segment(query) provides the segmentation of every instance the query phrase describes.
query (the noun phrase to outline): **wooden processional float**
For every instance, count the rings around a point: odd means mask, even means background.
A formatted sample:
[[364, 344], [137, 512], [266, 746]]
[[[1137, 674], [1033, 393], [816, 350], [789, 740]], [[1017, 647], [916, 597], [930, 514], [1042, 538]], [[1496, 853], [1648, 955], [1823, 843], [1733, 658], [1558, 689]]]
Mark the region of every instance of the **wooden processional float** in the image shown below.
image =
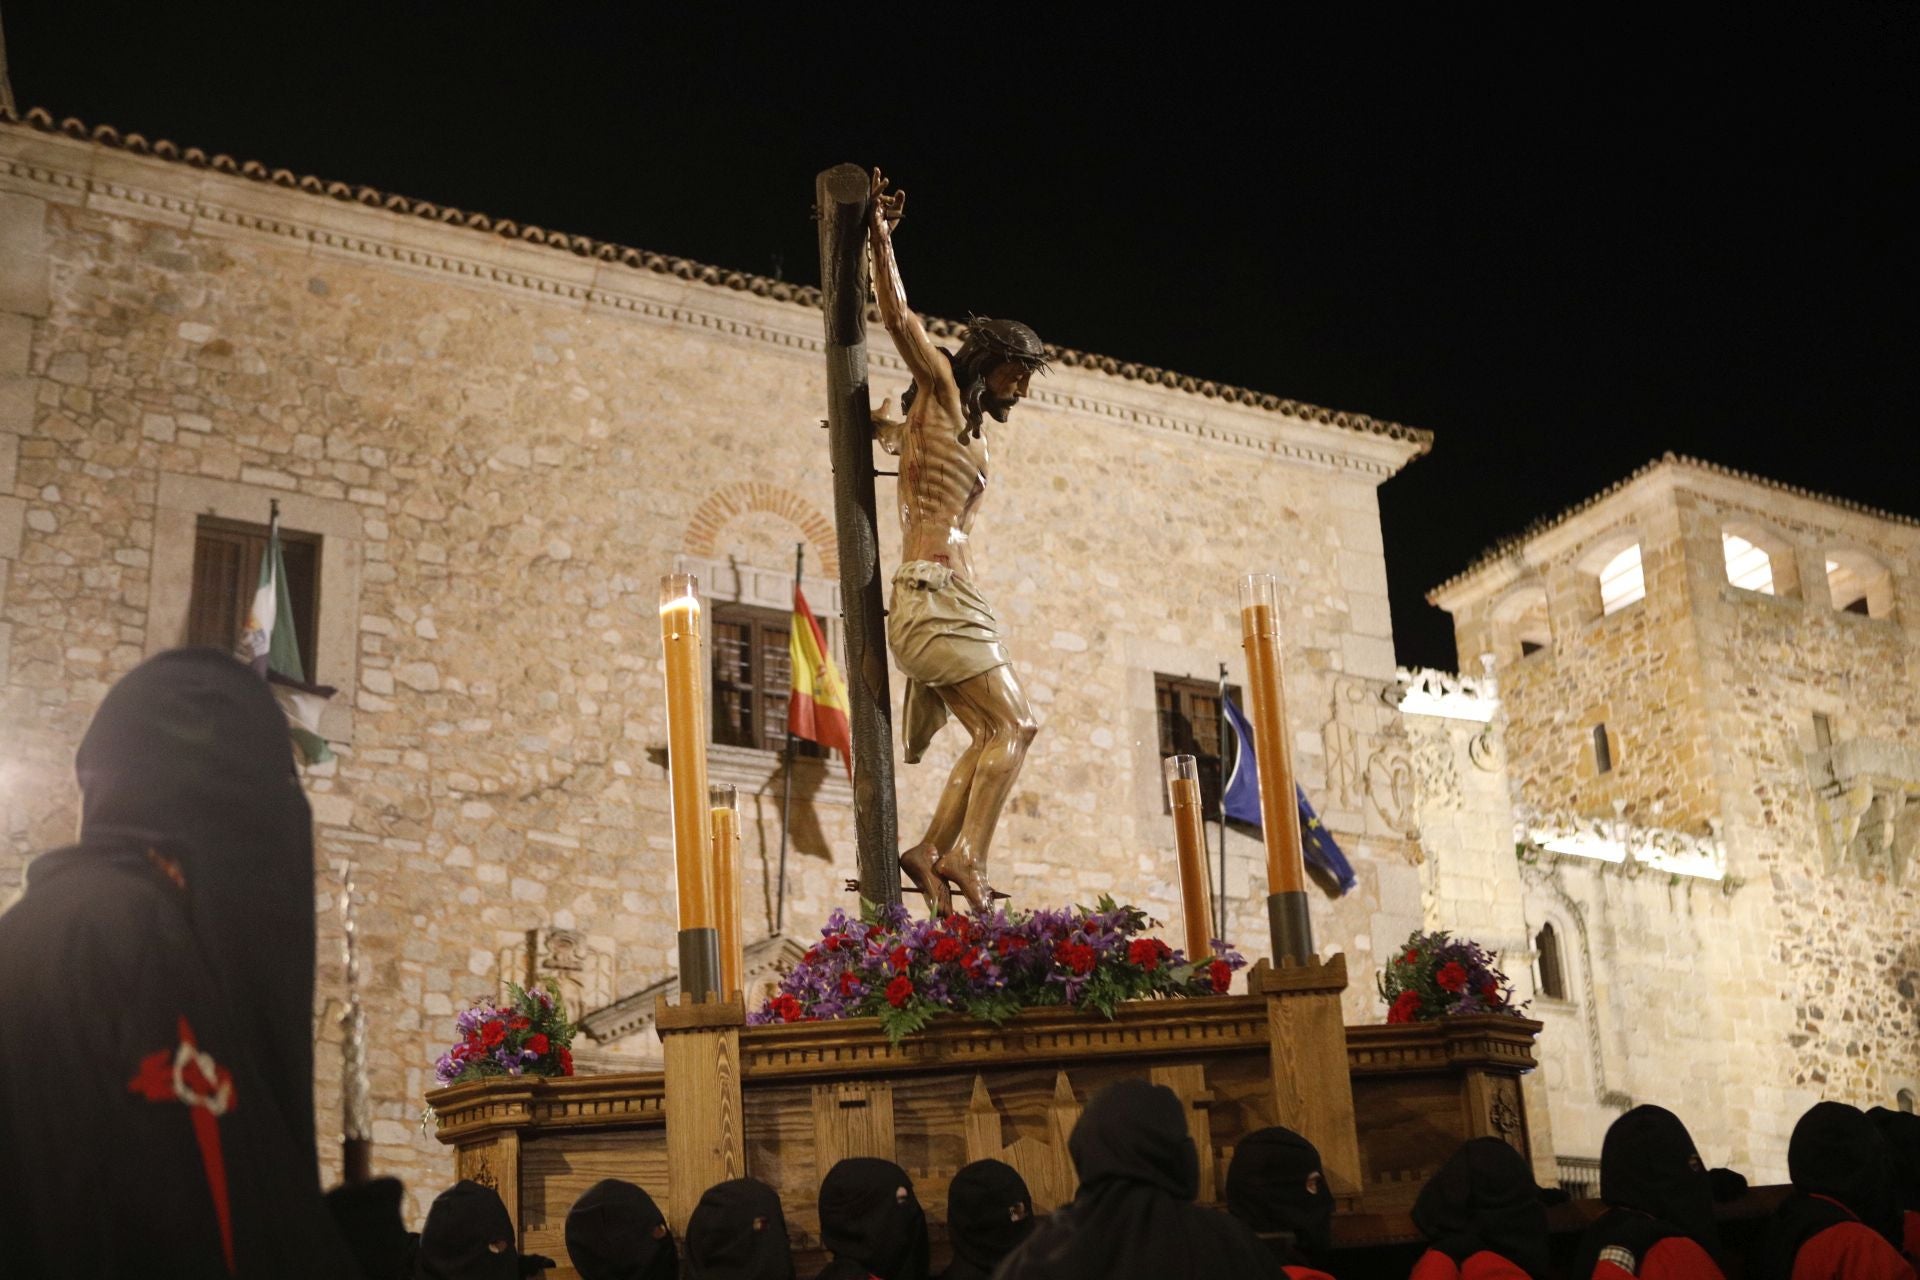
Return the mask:
[[[682, 994], [658, 1007], [662, 1071], [565, 1078], [521, 1077], [455, 1085], [428, 1093], [440, 1140], [457, 1148], [457, 1174], [495, 1187], [515, 1220], [523, 1249], [563, 1258], [565, 1213], [592, 1183], [613, 1176], [646, 1186], [680, 1233], [706, 1187], [747, 1175], [779, 1191], [803, 1275], [821, 1262], [816, 1194], [824, 1174], [844, 1156], [880, 1156], [906, 1168], [928, 1213], [938, 1259], [945, 1254], [944, 1208], [949, 1180], [969, 1161], [998, 1157], [1023, 1173], [1043, 1214], [1069, 1201], [1077, 1184], [1066, 1140], [1088, 1097], [1113, 1080], [1139, 1076], [1170, 1087], [1183, 1101], [1200, 1158], [1201, 1200], [1219, 1201], [1235, 1143], [1258, 1128], [1285, 1124], [1317, 1145], [1338, 1204], [1335, 1241], [1351, 1246], [1413, 1239], [1406, 1212], [1419, 1188], [1463, 1139], [1494, 1135], [1531, 1154], [1519, 1076], [1532, 1067], [1536, 1023], [1507, 1015], [1346, 1028], [1340, 1008], [1348, 977], [1344, 956], [1319, 959], [1313, 948], [1283, 696], [1277, 605], [1272, 577], [1256, 573], [1241, 584], [1241, 610], [1269, 880], [1271, 956], [1249, 971], [1246, 994], [1124, 1004], [1113, 1020], [1061, 1007], [1022, 1011], [1002, 1027], [949, 1015], [895, 1045], [871, 1018], [747, 1027], [739, 926], [738, 820], [732, 797], [707, 788], [702, 610], [696, 582], [682, 574], [662, 580], [662, 603]], [[862, 896], [897, 902], [889, 700], [878, 588], [864, 342], [866, 171], [846, 164], [822, 174], [818, 183], [836, 493], [854, 731], [856, 819]], [[1211, 914], [1193, 763], [1177, 757], [1167, 763], [1189, 952], [1206, 954]]]

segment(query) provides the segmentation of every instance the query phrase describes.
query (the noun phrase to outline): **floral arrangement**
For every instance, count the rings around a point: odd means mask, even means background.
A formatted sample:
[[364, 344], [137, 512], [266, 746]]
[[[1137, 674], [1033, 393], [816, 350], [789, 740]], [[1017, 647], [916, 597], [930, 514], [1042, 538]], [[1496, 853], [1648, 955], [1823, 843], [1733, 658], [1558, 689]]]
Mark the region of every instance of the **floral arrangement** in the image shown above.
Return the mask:
[[1216, 941], [1213, 956], [1192, 960], [1144, 931], [1157, 925], [1141, 911], [1103, 896], [1096, 907], [960, 915], [914, 921], [903, 906], [863, 906], [860, 920], [836, 910], [807, 954], [748, 1022], [757, 1025], [875, 1016], [894, 1043], [925, 1027], [939, 1012], [959, 1013], [1000, 1024], [1028, 1006], [1063, 1006], [1091, 1010], [1110, 1019], [1121, 1002], [1154, 997], [1199, 996], [1224, 993], [1244, 959]]
[[1446, 932], [1425, 933], [1415, 930], [1400, 949], [1400, 953], [1383, 965], [1377, 979], [1380, 993], [1388, 1005], [1387, 1023], [1403, 1023], [1474, 1014], [1505, 1014], [1519, 1016], [1525, 1006], [1514, 1004], [1514, 987], [1496, 965], [1494, 956], [1472, 940], [1454, 938]]
[[456, 1016], [455, 1026], [462, 1039], [437, 1060], [435, 1067], [437, 1081], [444, 1086], [496, 1076], [569, 1076], [574, 1073], [570, 1046], [575, 1030], [566, 1017], [558, 991], [551, 983], [531, 991], [510, 984], [508, 1004], [495, 1006], [478, 1003]]

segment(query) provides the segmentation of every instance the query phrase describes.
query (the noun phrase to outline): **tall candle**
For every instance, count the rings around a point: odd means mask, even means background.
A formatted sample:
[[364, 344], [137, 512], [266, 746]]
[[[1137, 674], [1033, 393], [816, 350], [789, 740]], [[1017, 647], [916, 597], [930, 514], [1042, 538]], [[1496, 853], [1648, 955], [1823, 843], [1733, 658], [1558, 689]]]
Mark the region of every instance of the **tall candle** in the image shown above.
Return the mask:
[[1206, 863], [1201, 793], [1196, 758], [1190, 755], [1178, 755], [1164, 759], [1163, 765], [1175, 831], [1179, 870], [1186, 959], [1193, 963], [1212, 957], [1212, 891]]
[[1252, 724], [1270, 892], [1269, 910], [1277, 957], [1306, 961], [1312, 950], [1307, 920], [1301, 832], [1284, 701], [1276, 585], [1270, 573], [1246, 574], [1239, 587], [1244, 644], [1248, 669], [1248, 708]]
[[724, 1000], [743, 990], [744, 962], [741, 928], [740, 829], [737, 788], [729, 782], [710, 785], [710, 813], [712, 836], [712, 879], [720, 972], [720, 994]]
[[669, 766], [680, 940], [682, 991], [698, 1000], [712, 994], [717, 983], [712, 883], [710, 872], [710, 819], [706, 764], [707, 726], [702, 637], [702, 611], [696, 579], [690, 574], [670, 574], [660, 580], [660, 611], [665, 667]]

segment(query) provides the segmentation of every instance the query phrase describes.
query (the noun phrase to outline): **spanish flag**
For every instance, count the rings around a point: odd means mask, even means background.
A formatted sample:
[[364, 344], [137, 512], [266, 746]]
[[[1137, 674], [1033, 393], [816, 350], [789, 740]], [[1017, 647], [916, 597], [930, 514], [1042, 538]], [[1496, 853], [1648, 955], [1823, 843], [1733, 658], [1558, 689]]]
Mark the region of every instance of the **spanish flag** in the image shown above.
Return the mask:
[[846, 685], [828, 653], [821, 628], [796, 583], [790, 640], [791, 688], [788, 722], [790, 734], [842, 752], [851, 777], [850, 707]]

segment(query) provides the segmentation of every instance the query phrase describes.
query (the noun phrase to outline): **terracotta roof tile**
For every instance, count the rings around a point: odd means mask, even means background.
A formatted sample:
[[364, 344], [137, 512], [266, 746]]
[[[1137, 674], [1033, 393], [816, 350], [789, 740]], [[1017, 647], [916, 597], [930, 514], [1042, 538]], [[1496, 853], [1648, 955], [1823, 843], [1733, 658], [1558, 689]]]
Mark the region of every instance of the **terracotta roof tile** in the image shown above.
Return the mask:
[[1686, 467], [1831, 505], [1842, 509], [1904, 525], [1920, 527], [1920, 518], [1819, 492], [1697, 458], [1669, 451], [1605, 488], [1556, 514], [1537, 518], [1522, 529], [1495, 542], [1458, 573], [1432, 588], [1426, 595], [1427, 602], [1437, 604], [1436, 596], [1470, 579], [1493, 564], [1512, 555], [1539, 536], [1601, 503], [1655, 470], [1667, 466]]
[[[547, 229], [402, 196], [265, 166], [255, 161], [237, 162], [231, 157], [119, 131], [108, 125], [90, 127], [74, 117], [58, 120], [39, 107], [24, 114], [0, 107], [0, 122], [61, 134], [108, 147], [433, 220], [713, 286], [745, 291], [777, 301], [818, 308], [821, 292], [816, 288]], [[1363, 414], [1338, 411], [1254, 390], [1088, 352], [1048, 345], [1048, 359], [1054, 364], [1085, 369], [1357, 432], [1411, 443], [1421, 455], [1431, 448], [1432, 432]], [[964, 322], [927, 317], [928, 330], [937, 336], [963, 337]]]

